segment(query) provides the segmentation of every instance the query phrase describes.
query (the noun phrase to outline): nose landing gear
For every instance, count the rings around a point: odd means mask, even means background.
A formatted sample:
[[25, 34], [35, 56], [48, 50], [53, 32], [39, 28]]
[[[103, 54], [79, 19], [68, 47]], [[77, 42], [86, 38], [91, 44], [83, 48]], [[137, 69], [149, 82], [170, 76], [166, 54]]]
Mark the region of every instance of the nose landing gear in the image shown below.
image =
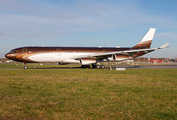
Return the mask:
[[26, 64], [25, 62], [24, 64], [24, 69], [28, 69], [27, 65]]

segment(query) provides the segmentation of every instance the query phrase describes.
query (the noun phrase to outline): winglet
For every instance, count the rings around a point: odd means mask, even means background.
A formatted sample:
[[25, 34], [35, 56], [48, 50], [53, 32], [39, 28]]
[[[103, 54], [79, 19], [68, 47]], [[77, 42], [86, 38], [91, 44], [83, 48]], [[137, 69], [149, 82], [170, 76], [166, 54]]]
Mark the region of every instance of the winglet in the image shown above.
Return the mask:
[[168, 43], [166, 43], [166, 44], [158, 48], [159, 49], [168, 48], [166, 47], [170, 44]]

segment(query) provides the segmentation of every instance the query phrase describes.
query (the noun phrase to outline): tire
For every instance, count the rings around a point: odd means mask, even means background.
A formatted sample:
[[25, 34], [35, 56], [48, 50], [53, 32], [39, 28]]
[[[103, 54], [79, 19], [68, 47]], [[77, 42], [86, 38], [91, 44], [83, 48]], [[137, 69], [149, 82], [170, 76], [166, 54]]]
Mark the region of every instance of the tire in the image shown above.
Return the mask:
[[106, 67], [103, 65], [101, 65], [101, 68], [104, 69]]
[[24, 69], [28, 69], [28, 67], [26, 66], [24, 66]]
[[99, 69], [100, 67], [100, 65], [97, 65], [96, 68]]
[[96, 68], [96, 65], [94, 64], [92, 64], [92, 68]]

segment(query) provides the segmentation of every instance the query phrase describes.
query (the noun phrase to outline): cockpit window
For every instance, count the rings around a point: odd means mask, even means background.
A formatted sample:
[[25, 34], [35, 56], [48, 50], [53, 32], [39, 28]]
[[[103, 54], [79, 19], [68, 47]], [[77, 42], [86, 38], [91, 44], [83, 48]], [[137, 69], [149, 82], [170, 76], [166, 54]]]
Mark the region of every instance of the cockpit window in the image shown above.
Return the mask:
[[15, 53], [17, 52], [13, 50], [11, 51], [9, 52], [11, 53]]

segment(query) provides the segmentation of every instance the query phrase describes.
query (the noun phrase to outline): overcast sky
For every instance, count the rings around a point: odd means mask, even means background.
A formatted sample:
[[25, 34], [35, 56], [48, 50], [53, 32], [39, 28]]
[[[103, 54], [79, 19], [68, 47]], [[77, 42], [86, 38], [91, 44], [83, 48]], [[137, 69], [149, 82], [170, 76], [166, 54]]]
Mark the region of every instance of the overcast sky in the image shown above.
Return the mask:
[[4, 58], [5, 53], [9, 52], [12, 49], [25, 46], [84, 46], [89, 47], [106, 46], [104, 47], [111, 46], [132, 47], [138, 43], [150, 28], [156, 28], [156, 33], [153, 40], [151, 47], [153, 48], [162, 46], [166, 43], [170, 43], [170, 48], [165, 49], [156, 51], [146, 55], [143, 57], [170, 57], [174, 58], [177, 57], [177, 6], [176, 8], [177, 2], [176, 0], [105, 0], [34, 0], [0, 0], [0, 58]]

